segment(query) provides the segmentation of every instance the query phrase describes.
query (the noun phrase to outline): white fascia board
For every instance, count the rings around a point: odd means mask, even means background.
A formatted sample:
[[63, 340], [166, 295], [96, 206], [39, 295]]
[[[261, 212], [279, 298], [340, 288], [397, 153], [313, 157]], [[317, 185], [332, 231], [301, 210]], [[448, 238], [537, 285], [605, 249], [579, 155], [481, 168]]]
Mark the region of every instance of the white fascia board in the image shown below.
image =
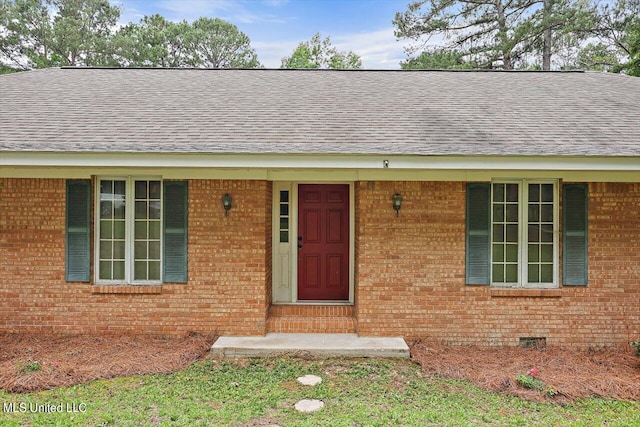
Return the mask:
[[205, 168], [228, 169], [291, 169], [394, 170], [460, 170], [471, 171], [476, 170], [507, 171], [528, 170], [557, 171], [640, 171], [640, 157], [519, 156], [422, 156], [346, 155], [298, 154], [218, 154], [144, 153], [92, 153], [2, 152], [0, 156], [0, 166], [44, 167], [141, 168]]

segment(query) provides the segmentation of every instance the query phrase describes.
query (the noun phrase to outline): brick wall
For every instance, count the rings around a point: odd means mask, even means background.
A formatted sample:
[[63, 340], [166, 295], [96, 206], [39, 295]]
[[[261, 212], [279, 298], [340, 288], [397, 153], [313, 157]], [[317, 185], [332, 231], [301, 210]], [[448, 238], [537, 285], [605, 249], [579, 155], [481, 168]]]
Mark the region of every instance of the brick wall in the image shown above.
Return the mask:
[[[0, 179], [0, 331], [12, 331], [80, 333], [182, 333], [194, 331], [252, 335], [264, 333], [266, 313], [269, 302], [265, 289], [270, 289], [270, 213], [271, 209], [270, 184], [264, 181], [193, 180], [189, 182], [189, 275], [187, 284], [163, 284], [160, 294], [157, 287], [94, 287], [89, 284], [65, 282], [65, 181], [61, 179]], [[233, 208], [226, 218], [220, 200], [226, 191], [233, 196]]]
[[[517, 345], [519, 337], [547, 337], [547, 343], [582, 346], [616, 345], [640, 338], [640, 184], [591, 184], [589, 192], [589, 287], [565, 287], [560, 290], [544, 291], [495, 291], [486, 286], [465, 286], [465, 183], [436, 182], [361, 182], [356, 184], [356, 207], [358, 214], [356, 227], [357, 313], [359, 333], [363, 335], [400, 335], [412, 337], [432, 337], [452, 344]], [[391, 195], [400, 191], [405, 198], [398, 218], [391, 207]]]
[[[356, 182], [355, 187], [356, 210], [355, 289], [357, 327], [360, 335], [394, 335], [436, 338], [452, 344], [515, 345], [520, 337], [547, 337], [548, 343], [582, 346], [614, 345], [640, 339], [640, 184], [591, 184], [589, 190], [589, 286], [541, 292], [495, 291], [486, 286], [465, 286], [465, 182]], [[264, 333], [271, 297], [271, 182], [262, 181], [191, 180], [189, 184], [189, 283], [158, 286], [121, 288], [126, 293], [112, 293], [116, 288], [64, 282], [65, 181], [53, 179], [0, 179], [0, 331], [134, 333], [183, 333], [189, 331], [216, 332], [220, 334], [256, 335]], [[391, 207], [391, 196], [398, 191], [405, 197], [398, 218]], [[227, 192], [233, 195], [233, 208], [226, 218], [219, 198]]]

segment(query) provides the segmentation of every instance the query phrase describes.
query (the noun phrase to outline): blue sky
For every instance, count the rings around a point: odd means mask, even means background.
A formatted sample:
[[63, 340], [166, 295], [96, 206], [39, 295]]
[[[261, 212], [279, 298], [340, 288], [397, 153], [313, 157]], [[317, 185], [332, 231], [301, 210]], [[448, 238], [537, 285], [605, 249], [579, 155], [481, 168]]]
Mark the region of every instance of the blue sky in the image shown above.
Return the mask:
[[248, 35], [261, 63], [267, 68], [278, 68], [282, 57], [290, 55], [299, 42], [309, 40], [317, 31], [324, 37], [330, 36], [333, 45], [340, 51], [352, 50], [362, 57], [364, 69], [398, 69], [400, 61], [406, 58], [404, 47], [410, 43], [403, 40], [397, 41], [393, 33], [394, 29], [392, 22], [396, 12], [405, 11], [410, 0], [110, 0], [121, 9], [120, 23], [138, 22], [143, 16], [157, 13], [172, 21], [186, 20], [190, 22], [200, 17], [217, 17], [233, 23], [243, 32]]

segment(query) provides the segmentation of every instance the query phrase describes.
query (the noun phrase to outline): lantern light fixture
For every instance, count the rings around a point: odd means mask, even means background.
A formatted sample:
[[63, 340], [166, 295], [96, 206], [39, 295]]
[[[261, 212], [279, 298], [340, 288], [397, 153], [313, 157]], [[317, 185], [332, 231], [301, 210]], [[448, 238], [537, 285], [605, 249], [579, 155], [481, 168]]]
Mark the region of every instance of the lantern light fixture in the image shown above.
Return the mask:
[[392, 206], [396, 213], [396, 216], [399, 216], [399, 212], [401, 208], [403, 198], [402, 197], [400, 193], [395, 193], [392, 197]]
[[222, 196], [222, 204], [225, 211], [225, 216], [227, 216], [229, 211], [232, 207], [232, 197], [230, 194], [226, 193]]

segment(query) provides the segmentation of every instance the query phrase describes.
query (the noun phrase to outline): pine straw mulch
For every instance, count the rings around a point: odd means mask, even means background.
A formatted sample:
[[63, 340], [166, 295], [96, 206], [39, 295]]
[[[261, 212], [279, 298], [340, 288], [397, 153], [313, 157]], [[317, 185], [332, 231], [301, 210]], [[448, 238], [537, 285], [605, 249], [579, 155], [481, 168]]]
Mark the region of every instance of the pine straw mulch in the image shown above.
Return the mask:
[[19, 393], [30, 392], [84, 383], [96, 379], [102, 379], [150, 373], [167, 373], [183, 369], [208, 353], [216, 336], [210, 335], [191, 334], [183, 336], [95, 335], [49, 335], [0, 333], [0, 389], [10, 392]]
[[[430, 341], [417, 340], [410, 343], [412, 359], [421, 365], [425, 373], [442, 378], [458, 379], [470, 381], [484, 389], [513, 395], [534, 401], [553, 401], [564, 403], [587, 397], [598, 397], [622, 400], [640, 400], [640, 358], [635, 355], [631, 346], [623, 346], [619, 348], [582, 350], [554, 347], [538, 348], [505, 347], [499, 348], [473, 347], [456, 347]], [[526, 375], [534, 368], [538, 371], [536, 377], [544, 383], [544, 390], [538, 390], [527, 388], [518, 383], [517, 376]]]
[[[427, 340], [410, 341], [412, 359], [421, 365], [426, 375], [471, 381], [483, 389], [506, 393], [535, 401], [552, 400], [560, 403], [573, 401], [578, 398], [593, 396], [625, 400], [640, 400], [640, 358], [635, 356], [630, 346], [617, 349], [595, 350], [580, 350], [549, 347], [545, 349], [466, 347], [450, 346]], [[15, 393], [31, 392], [88, 382], [95, 379], [151, 373], [168, 373], [183, 369], [195, 361], [206, 357], [215, 339], [214, 335], [193, 334], [185, 336], [91, 335], [56, 335], [0, 334], [0, 389]], [[537, 378], [544, 382], [545, 390], [528, 389], [519, 384], [516, 378], [533, 368], [538, 370]]]

